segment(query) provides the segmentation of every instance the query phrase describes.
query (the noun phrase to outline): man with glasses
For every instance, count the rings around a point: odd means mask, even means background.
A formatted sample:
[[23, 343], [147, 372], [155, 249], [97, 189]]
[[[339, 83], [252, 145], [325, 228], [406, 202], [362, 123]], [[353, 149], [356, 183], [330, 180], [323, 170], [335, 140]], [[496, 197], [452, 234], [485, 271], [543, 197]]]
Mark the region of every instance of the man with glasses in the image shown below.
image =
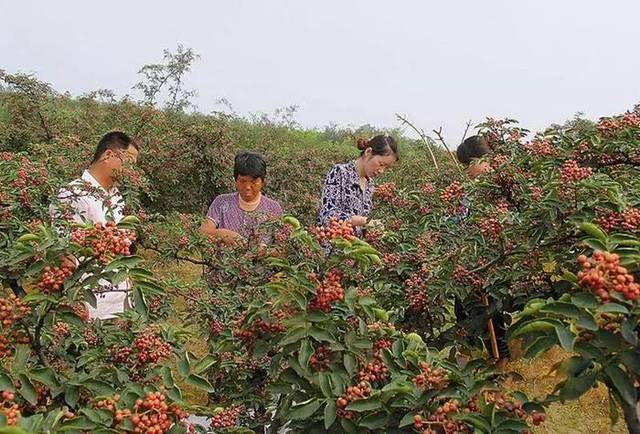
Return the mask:
[[[52, 204], [51, 213], [54, 219], [64, 219], [78, 223], [104, 223], [111, 221], [117, 224], [124, 216], [124, 201], [116, 185], [116, 175], [127, 165], [134, 164], [137, 160], [139, 149], [138, 144], [123, 132], [115, 131], [106, 134], [102, 137], [98, 144], [92, 161], [81, 177], [73, 181], [57, 195], [57, 204]], [[96, 289], [97, 307], [88, 306], [90, 318], [108, 319], [113, 317], [118, 313], [129, 307], [128, 293], [131, 284], [127, 281], [114, 285], [101, 278]], [[68, 258], [64, 261], [73, 261], [73, 258]]]

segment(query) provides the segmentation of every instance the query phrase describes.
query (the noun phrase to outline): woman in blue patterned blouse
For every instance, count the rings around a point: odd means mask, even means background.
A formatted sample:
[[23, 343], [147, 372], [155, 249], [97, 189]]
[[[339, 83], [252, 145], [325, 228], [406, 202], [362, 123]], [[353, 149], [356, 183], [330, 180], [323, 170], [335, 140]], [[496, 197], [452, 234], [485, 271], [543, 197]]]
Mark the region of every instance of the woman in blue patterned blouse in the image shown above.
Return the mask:
[[394, 165], [399, 160], [399, 152], [397, 142], [390, 135], [378, 135], [368, 140], [359, 139], [357, 143], [358, 148], [361, 152], [360, 157], [346, 163], [334, 165], [327, 174], [325, 179], [318, 219], [318, 224], [325, 226], [331, 218], [349, 222], [353, 225], [358, 236], [362, 236], [362, 227], [368, 223], [368, 216], [372, 209], [372, 200], [374, 188], [373, 179], [383, 174], [386, 169]]

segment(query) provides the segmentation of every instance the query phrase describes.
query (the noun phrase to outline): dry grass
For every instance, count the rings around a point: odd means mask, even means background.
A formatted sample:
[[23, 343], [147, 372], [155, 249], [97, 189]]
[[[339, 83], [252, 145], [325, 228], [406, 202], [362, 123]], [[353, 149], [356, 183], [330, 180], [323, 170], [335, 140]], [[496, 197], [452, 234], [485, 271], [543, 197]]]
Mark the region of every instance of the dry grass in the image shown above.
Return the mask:
[[[547, 419], [543, 425], [535, 429], [535, 434], [623, 434], [627, 432], [623, 422], [619, 420], [615, 427], [611, 427], [609, 412], [609, 400], [606, 388], [601, 385], [591, 390], [580, 399], [563, 404], [559, 403], [552, 404], [547, 410]], [[549, 373], [554, 365], [568, 356], [568, 353], [557, 347], [550, 350], [541, 357], [534, 360], [519, 359], [511, 362], [506, 369], [516, 372], [522, 376], [525, 380], [516, 382], [512, 381], [507, 384], [508, 389], [524, 391], [529, 397], [543, 397], [550, 392], [560, 379], [554, 373]]]
[[[563, 404], [557, 403], [550, 406], [547, 410], [547, 419], [543, 425], [535, 429], [535, 434], [623, 434], [627, 432], [623, 421], [619, 421], [613, 428], [610, 423], [608, 396], [606, 388], [600, 386], [589, 392], [579, 400]], [[524, 391], [529, 397], [542, 397], [551, 392], [554, 386], [559, 380], [554, 374], [550, 372], [552, 367], [567, 356], [567, 352], [555, 347], [536, 360], [528, 360], [520, 359], [512, 362], [506, 367], [510, 371], [514, 371], [523, 377], [524, 381], [511, 381], [506, 385], [508, 389]], [[201, 276], [201, 267], [185, 263], [173, 264], [159, 268], [161, 275], [165, 277], [174, 276], [186, 283], [197, 281]], [[182, 385], [184, 396], [191, 402], [206, 406], [207, 398], [205, 393], [186, 385]], [[196, 354], [203, 354], [206, 350], [206, 344], [194, 338], [187, 347]], [[185, 306], [179, 299], [175, 306], [176, 312], [185, 312]]]

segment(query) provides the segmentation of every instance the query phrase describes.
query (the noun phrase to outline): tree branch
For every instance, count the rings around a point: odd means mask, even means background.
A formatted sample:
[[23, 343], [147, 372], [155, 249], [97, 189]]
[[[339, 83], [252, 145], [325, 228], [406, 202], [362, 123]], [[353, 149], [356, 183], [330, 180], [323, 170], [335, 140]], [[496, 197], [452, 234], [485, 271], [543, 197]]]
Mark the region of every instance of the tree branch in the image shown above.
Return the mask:
[[432, 159], [435, 168], [439, 171], [439, 167], [431, 146], [424, 132], [420, 130], [416, 127], [407, 119], [399, 114], [396, 114], [397, 119], [403, 124], [408, 126], [416, 132], [419, 136], [425, 145], [426, 145]]

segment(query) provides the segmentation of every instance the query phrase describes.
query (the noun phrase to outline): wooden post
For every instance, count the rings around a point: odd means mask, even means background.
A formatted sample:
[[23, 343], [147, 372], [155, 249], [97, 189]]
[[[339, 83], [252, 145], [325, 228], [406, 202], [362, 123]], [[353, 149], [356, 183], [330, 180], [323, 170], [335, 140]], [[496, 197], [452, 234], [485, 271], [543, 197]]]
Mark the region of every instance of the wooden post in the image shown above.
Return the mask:
[[[500, 357], [495, 330], [492, 318], [490, 318], [487, 324], [489, 333], [491, 348], [493, 355], [496, 360], [499, 360]], [[489, 306], [488, 297], [486, 293], [483, 293], [481, 299], [482, 297], [482, 302], [485, 306]]]

